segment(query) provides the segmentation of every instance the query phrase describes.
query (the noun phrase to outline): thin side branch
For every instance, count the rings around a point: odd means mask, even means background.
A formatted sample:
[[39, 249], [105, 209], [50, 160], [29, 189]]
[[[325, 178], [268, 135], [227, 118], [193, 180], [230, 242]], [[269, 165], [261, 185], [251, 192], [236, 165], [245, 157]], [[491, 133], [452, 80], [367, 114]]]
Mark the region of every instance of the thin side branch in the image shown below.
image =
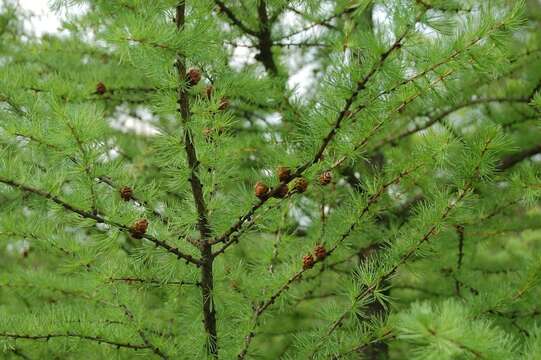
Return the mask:
[[179, 281], [166, 281], [166, 282], [155, 279], [149, 279], [130, 277], [124, 277], [114, 278], [112, 277], [107, 280], [115, 282], [123, 282], [127, 284], [132, 284], [134, 283], [151, 285], [156, 286], [168, 285], [181, 286], [187, 285], [200, 286], [200, 282], [193, 282], [181, 280]]
[[451, 114], [457, 111], [467, 107], [494, 102], [511, 102], [526, 103], [529, 101], [525, 98], [484, 98], [482, 99], [478, 99], [470, 100], [460, 104], [455, 105], [435, 116], [430, 117], [425, 123], [418, 125], [411, 129], [383, 140], [374, 146], [373, 150], [375, 151], [387, 144], [393, 144], [403, 139], [416, 133], [429, 128], [433, 125], [441, 121]]
[[518, 153], [509, 156], [503, 159], [498, 166], [498, 170], [504, 171], [531, 157], [541, 153], [541, 144], [539, 144], [523, 150]]
[[[83, 210], [68, 203], [56, 196], [48, 192], [22, 184], [16, 181], [0, 177], [0, 182], [12, 187], [19, 189], [28, 193], [31, 193], [50, 200], [67, 210], [77, 214], [83, 218], [94, 220], [95, 222], [110, 225], [126, 232], [130, 232], [130, 227], [107, 219], [98, 214], [94, 214], [91, 212]], [[177, 248], [148, 234], [144, 234], [142, 237], [152, 242], [158, 247], [164, 248], [164, 249], [189, 263], [191, 263], [197, 266], [201, 266], [200, 260], [182, 252]]]
[[[169, 358], [156, 346], [152, 344], [143, 330], [139, 329], [137, 329], [137, 331], [141, 339], [143, 340], [144, 344], [148, 346], [154, 353], [155, 354], [163, 360], [168, 360]], [[123, 304], [119, 305], [124, 311], [125, 314], [132, 323], [136, 321], [135, 320], [133, 313], [128, 309], [128, 307]]]
[[232, 24], [236, 26], [245, 33], [254, 36], [258, 37], [259, 33], [258, 32], [251, 29], [247, 26], [235, 15], [231, 9], [226, 6], [224, 2], [219, 0], [215, 0], [216, 5], [217, 5], [222, 13], [225, 14]]
[[88, 335], [77, 334], [69, 332], [64, 334], [56, 333], [41, 335], [17, 334], [15, 333], [1, 332], [0, 337], [16, 339], [29, 340], [45, 340], [47, 341], [53, 338], [76, 338], [105, 344], [113, 346], [119, 348], [127, 348], [135, 350], [144, 349], [150, 349], [150, 345], [142, 344], [124, 343], [106, 339], [101, 337]]

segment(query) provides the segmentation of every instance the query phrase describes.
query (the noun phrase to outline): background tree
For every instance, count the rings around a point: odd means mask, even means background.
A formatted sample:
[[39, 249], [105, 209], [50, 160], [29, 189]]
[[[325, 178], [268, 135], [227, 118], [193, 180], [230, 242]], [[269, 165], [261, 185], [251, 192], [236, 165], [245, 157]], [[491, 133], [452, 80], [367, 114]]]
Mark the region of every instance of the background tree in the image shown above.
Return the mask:
[[0, 336], [4, 358], [45, 359], [98, 359], [143, 357], [168, 359], [231, 358], [472, 359], [537, 359], [541, 346], [538, 324], [541, 271], [540, 167], [541, 133], [538, 122], [541, 105], [540, 31], [541, 7], [538, 1], [492, 0], [336, 0], [332, 1], [236, 0], [117, 0], [54, 2], [57, 11], [82, 3], [84, 11], [64, 21], [62, 33], [39, 38], [24, 30], [25, 15], [14, 2], [3, 2], [0, 26], [0, 237], [1, 241]]

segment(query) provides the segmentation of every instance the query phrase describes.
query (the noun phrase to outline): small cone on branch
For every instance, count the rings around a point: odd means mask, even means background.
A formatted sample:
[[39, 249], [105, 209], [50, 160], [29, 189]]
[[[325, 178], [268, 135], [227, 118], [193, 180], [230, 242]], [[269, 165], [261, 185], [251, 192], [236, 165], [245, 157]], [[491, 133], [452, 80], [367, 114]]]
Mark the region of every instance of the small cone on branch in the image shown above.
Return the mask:
[[195, 68], [192, 68], [188, 70], [187, 77], [188, 82], [190, 86], [194, 86], [198, 84], [202, 77], [201, 72], [199, 69]]
[[317, 245], [314, 249], [314, 254], [317, 261], [320, 261], [326, 258], [327, 254], [327, 252], [324, 246], [322, 245]]
[[303, 256], [303, 270], [311, 269], [314, 266], [315, 262], [315, 261], [314, 257], [310, 254]]
[[125, 201], [130, 201], [133, 195], [133, 191], [130, 187], [126, 186], [123, 186], [119, 191], [121, 198]]
[[210, 141], [211, 141], [215, 140], [216, 136], [224, 135], [223, 134], [227, 131], [222, 127], [213, 128], [209, 127], [207, 127], [202, 130], [203, 137], [204, 135], [205, 140]]
[[273, 196], [273, 197], [278, 198], [285, 198], [287, 195], [289, 191], [288, 185], [286, 184], [280, 184], [276, 192]]
[[260, 199], [264, 199], [268, 196], [267, 195], [269, 189], [267, 185], [261, 182], [257, 182], [254, 189], [256, 197], [257, 197]]
[[103, 95], [107, 91], [106, 87], [104, 83], [100, 81], [96, 86], [96, 93], [99, 95]]
[[280, 182], [283, 182], [289, 180], [290, 175], [291, 177], [291, 172], [290, 168], [281, 166], [277, 168], [277, 175]]
[[133, 225], [130, 230], [131, 235], [135, 238], [138, 239], [142, 238], [143, 236], [146, 232], [148, 227], [148, 221], [145, 219], [138, 219]]
[[329, 184], [332, 180], [332, 175], [331, 171], [325, 171], [319, 176], [319, 180], [320, 184], [324, 186]]
[[302, 193], [304, 193], [307, 189], [308, 185], [308, 181], [304, 178], [298, 178], [295, 183], [294, 188], [297, 192]]
[[218, 109], [221, 111], [223, 111], [229, 108], [230, 104], [229, 99], [225, 96], [221, 98], [220, 101]]
[[205, 127], [202, 132], [204, 137], [206, 140], [210, 140], [212, 139], [213, 129], [208, 127]]

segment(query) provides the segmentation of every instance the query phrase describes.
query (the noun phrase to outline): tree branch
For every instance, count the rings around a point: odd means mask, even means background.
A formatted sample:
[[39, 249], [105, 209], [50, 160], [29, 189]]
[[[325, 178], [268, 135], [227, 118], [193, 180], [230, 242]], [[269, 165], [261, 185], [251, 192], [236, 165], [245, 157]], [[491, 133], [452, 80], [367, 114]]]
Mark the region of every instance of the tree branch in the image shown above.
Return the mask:
[[135, 283], [144, 284], [148, 284], [157, 286], [168, 285], [173, 285], [178, 286], [189, 285], [200, 286], [200, 282], [193, 282], [181, 280], [179, 281], [168, 281], [164, 282], [160, 280], [156, 279], [147, 279], [131, 277], [124, 277], [114, 278], [112, 277], [107, 280], [118, 282], [123, 282], [129, 284]]
[[[0, 182], [12, 187], [25, 191], [25, 192], [34, 194], [50, 200], [67, 210], [77, 214], [82, 217], [93, 220], [98, 223], [103, 223], [117, 228], [126, 232], [130, 232], [130, 227], [104, 218], [101, 215], [92, 213], [76, 207], [64, 201], [58, 197], [48, 192], [35, 188], [26, 185], [6, 178], [0, 177]], [[142, 237], [152, 242], [158, 247], [164, 248], [169, 252], [184, 260], [197, 266], [201, 266], [201, 261], [189, 255], [182, 253], [179, 249], [172, 246], [167, 243], [148, 234], [144, 234]]]
[[44, 340], [48, 341], [52, 338], [59, 338], [63, 337], [68, 338], [78, 338], [83, 340], [87, 340], [110, 345], [119, 348], [127, 348], [136, 350], [143, 349], [150, 349], [150, 346], [144, 344], [140, 344], [124, 343], [106, 339], [101, 337], [96, 336], [76, 334], [69, 332], [63, 334], [57, 333], [41, 335], [18, 334], [14, 333], [0, 332], [0, 337], [28, 340]]
[[397, 135], [385, 139], [376, 144], [372, 150], [375, 151], [389, 143], [393, 144], [404, 138], [426, 129], [439, 122], [452, 113], [467, 107], [494, 102], [510, 102], [527, 103], [530, 101], [526, 98], [509, 98], [505, 97], [503, 98], [488, 98], [471, 100], [455, 105], [435, 116], [430, 117], [428, 121], [423, 124], [415, 126], [413, 129], [405, 131]]
[[224, 2], [219, 0], [215, 0], [216, 5], [220, 8], [220, 12], [224, 13], [231, 22], [233, 24], [247, 34], [257, 37], [259, 36], [259, 33], [247, 27], [224, 3]]
[[[213, 266], [212, 245], [210, 241], [211, 235], [211, 229], [208, 219], [208, 215], [203, 193], [203, 186], [198, 175], [199, 160], [198, 160], [192, 134], [188, 124], [191, 116], [189, 100], [189, 95], [186, 89], [183, 85], [186, 80], [186, 63], [184, 58], [179, 54], [177, 54], [176, 66], [178, 71], [179, 82], [178, 97], [180, 107], [179, 111], [184, 127], [184, 144], [189, 166], [191, 173], [189, 181], [190, 181], [193, 195], [198, 215], [198, 227], [201, 237], [200, 243], [201, 259], [201, 288], [203, 308], [203, 319], [205, 331], [207, 335], [207, 351], [213, 358], [218, 358], [218, 344], [216, 320], [216, 313], [213, 295]], [[181, 0], [176, 8], [176, 15], [175, 19], [177, 31], [181, 31], [185, 23], [185, 0]]]
[[[161, 214], [157, 211], [146, 201], [139, 198], [134, 195], [131, 195], [131, 199], [143, 206], [157, 218], [161, 220], [164, 224], [168, 225], [170, 221], [167, 217]], [[48, 148], [56, 151], [63, 152], [57, 145], [51, 144], [40, 139], [32, 135], [28, 134], [24, 134], [20, 132], [17, 132], [13, 135], [22, 137], [44, 146]], [[102, 175], [97, 177], [97, 180], [101, 182], [118, 191], [119, 187], [115, 184], [111, 178], [107, 176]], [[65, 156], [72, 162], [76, 165], [82, 166], [81, 165], [78, 159], [71, 155]]]
[[[162, 359], [164, 360], [168, 360], [168, 358], [159, 348], [152, 344], [145, 333], [142, 329], [137, 329], [137, 332], [144, 343], [146, 345], [158, 356]], [[125, 314], [131, 322], [135, 322], [135, 319], [133, 313], [129, 310], [127, 306], [123, 304], [120, 304], [120, 307], [125, 310], [124, 311]]]
[[541, 144], [538, 144], [523, 150], [518, 153], [510, 155], [507, 157], [501, 160], [497, 168], [501, 171], [505, 171], [519, 163], [533, 156], [541, 153]]
[[272, 50], [273, 42], [271, 36], [271, 30], [272, 24], [269, 20], [266, 7], [267, 7], [267, 0], [260, 0], [257, 8], [259, 21], [260, 25], [260, 30], [258, 34], [259, 44], [258, 48], [260, 52], [256, 57], [257, 60], [261, 62], [269, 73], [274, 76], [278, 73], [277, 67], [273, 57]]

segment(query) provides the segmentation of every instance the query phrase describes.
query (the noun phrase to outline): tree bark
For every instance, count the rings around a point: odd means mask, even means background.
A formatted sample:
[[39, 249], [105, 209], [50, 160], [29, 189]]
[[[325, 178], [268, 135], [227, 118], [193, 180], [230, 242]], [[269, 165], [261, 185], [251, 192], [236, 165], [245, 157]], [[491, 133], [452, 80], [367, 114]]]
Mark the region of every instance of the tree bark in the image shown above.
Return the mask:
[[[210, 242], [212, 236], [203, 191], [203, 187], [198, 175], [198, 171], [199, 163], [192, 134], [188, 124], [191, 115], [189, 101], [189, 95], [183, 87], [179, 85], [178, 95], [178, 99], [180, 107], [179, 111], [184, 125], [184, 145], [190, 171], [190, 177], [189, 179], [198, 215], [198, 222], [197, 226], [201, 236], [200, 242], [201, 260], [201, 282], [203, 317], [204, 328], [207, 335], [207, 339], [206, 346], [208, 354], [215, 358], [218, 358], [218, 343], [216, 321], [216, 315], [213, 294], [213, 265], [212, 246]], [[176, 11], [176, 22], [177, 30], [181, 30], [185, 22], [185, 1], [181, 1], [177, 6]], [[182, 85], [186, 78], [186, 63], [184, 58], [177, 54], [177, 61], [176, 65], [178, 70], [179, 81]]]

